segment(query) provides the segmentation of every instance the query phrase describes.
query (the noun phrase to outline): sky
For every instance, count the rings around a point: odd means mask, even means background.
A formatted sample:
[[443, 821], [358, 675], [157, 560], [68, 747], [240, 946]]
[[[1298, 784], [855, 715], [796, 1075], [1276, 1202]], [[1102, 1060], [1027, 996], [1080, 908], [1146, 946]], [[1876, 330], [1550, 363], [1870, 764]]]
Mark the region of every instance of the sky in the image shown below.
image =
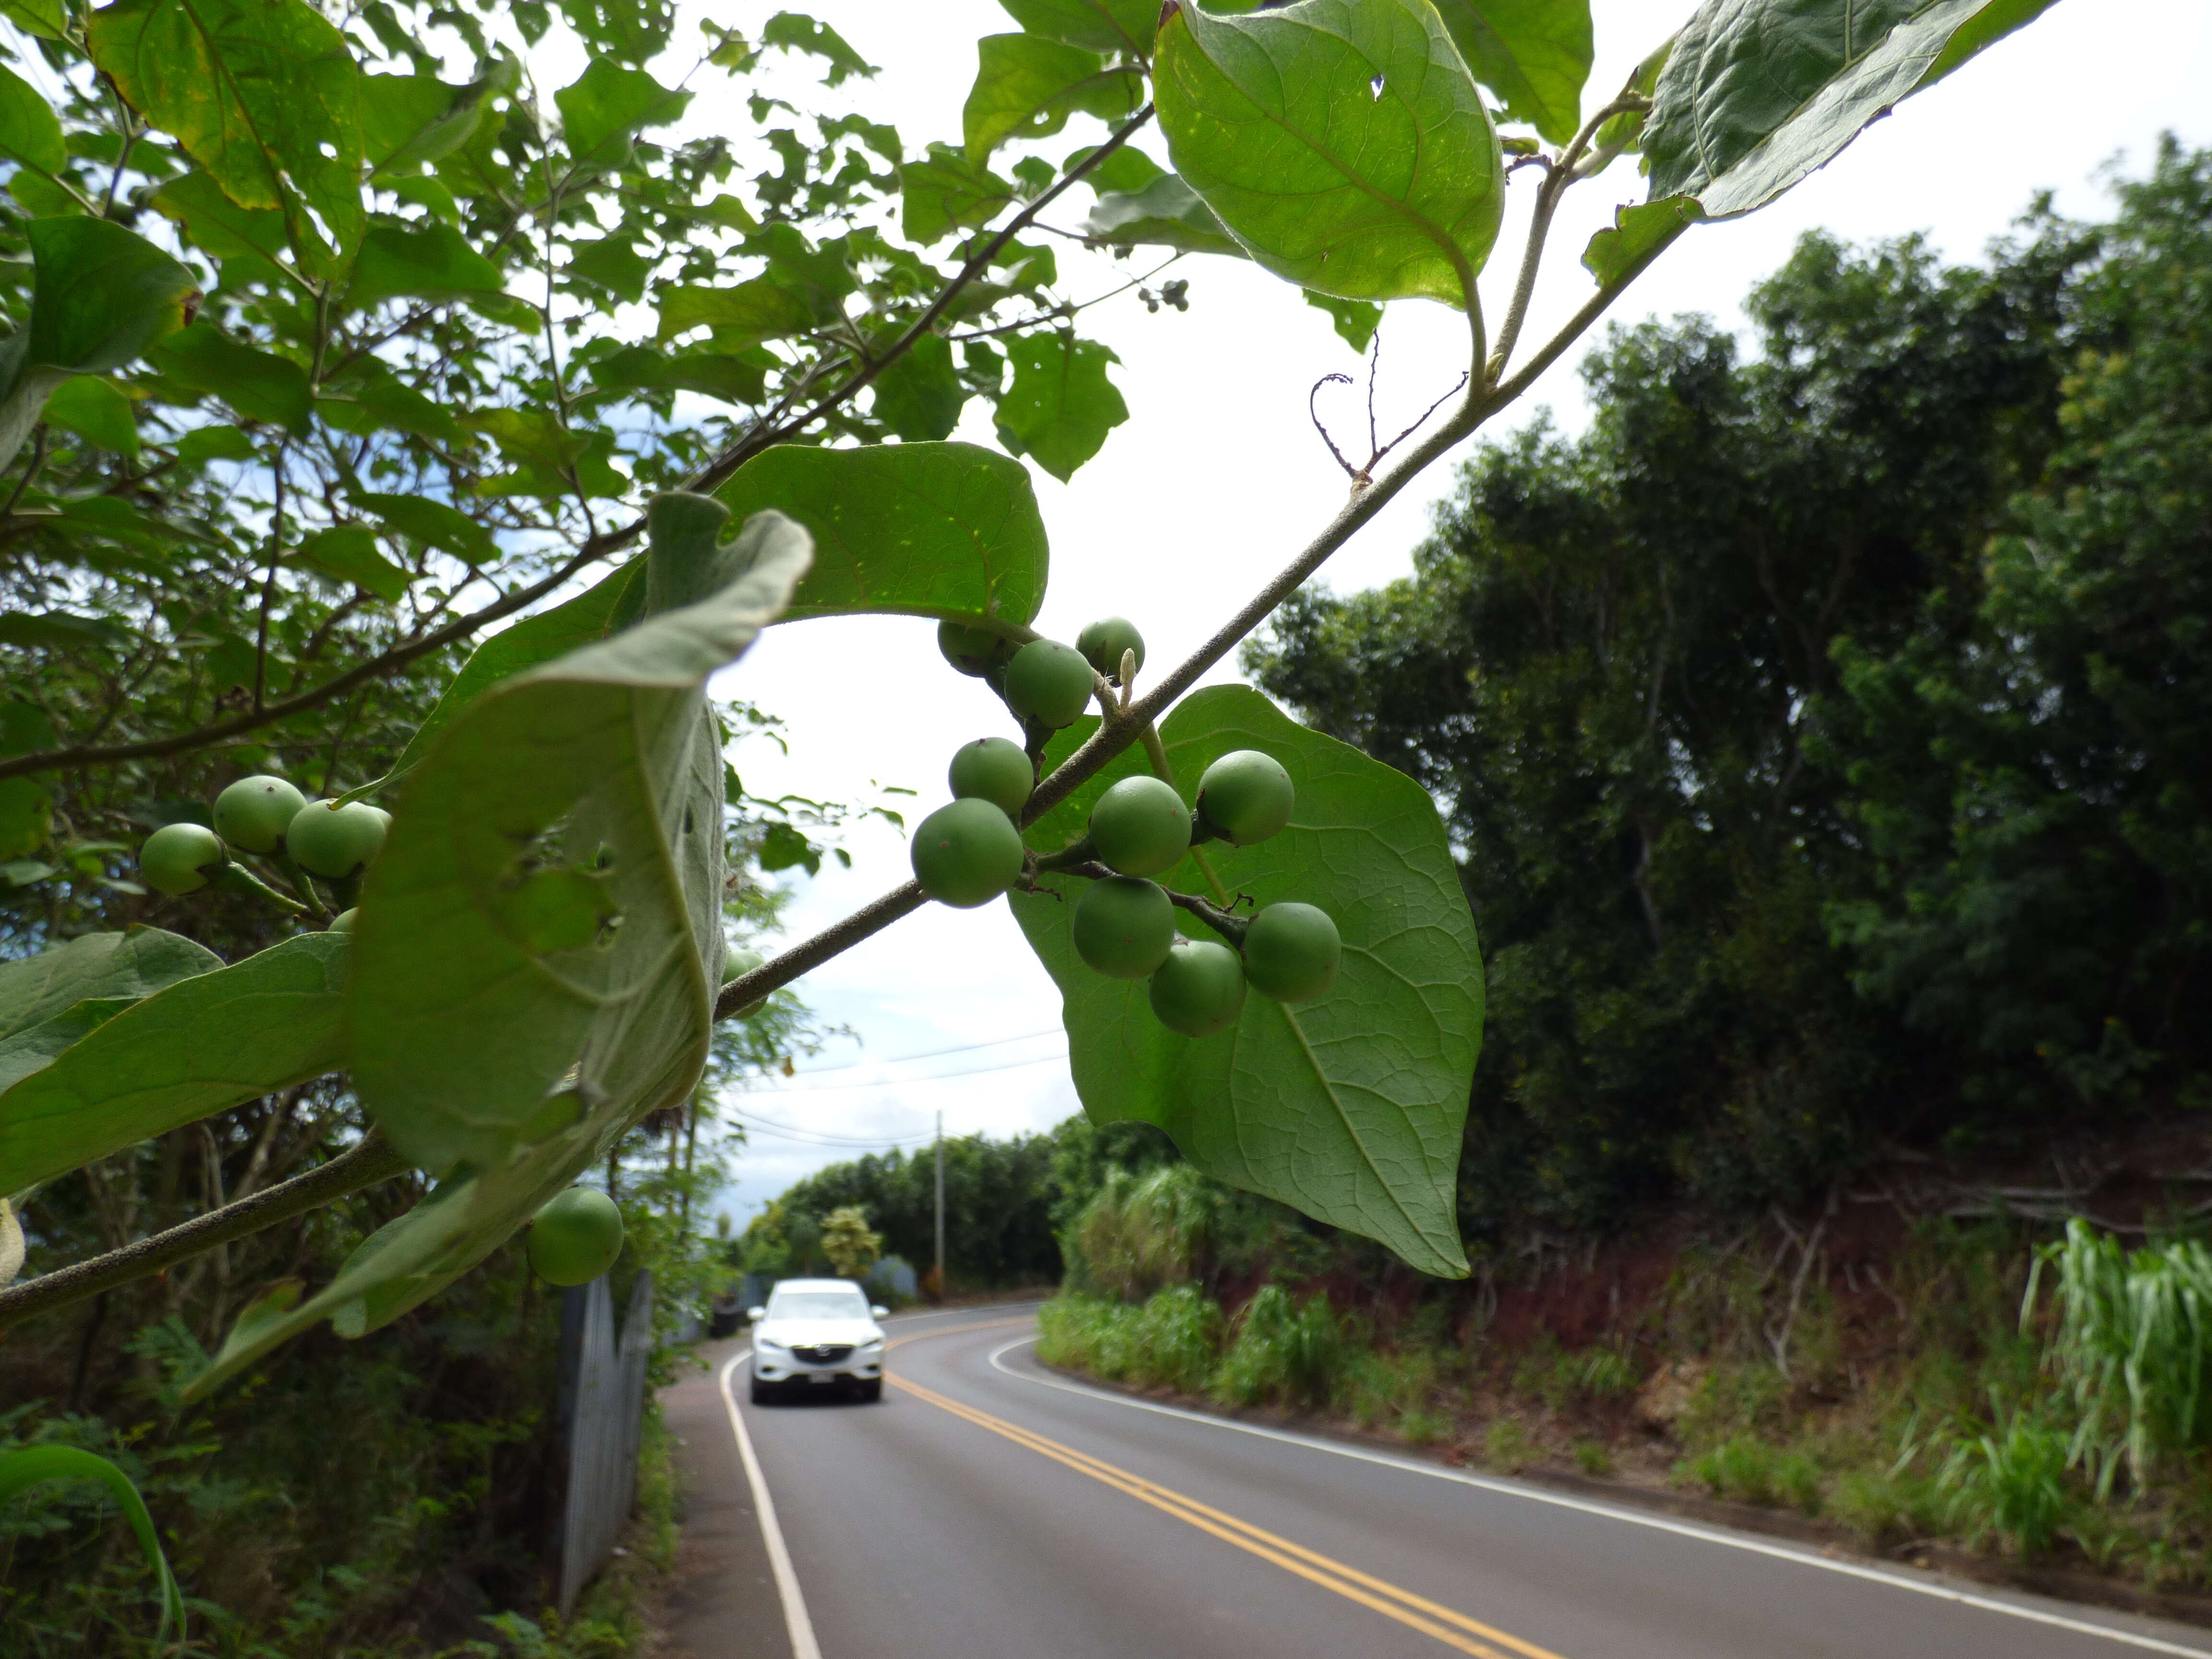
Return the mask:
[[[1323, 374], [1364, 368], [1296, 290], [1242, 261], [1192, 257], [1166, 274], [1189, 279], [1190, 310], [1150, 314], [1132, 294], [1085, 313], [1080, 331], [1113, 348], [1130, 419], [1066, 485], [1032, 468], [1052, 546], [1051, 583], [1038, 628], [1065, 641], [1101, 614], [1133, 619], [1156, 665], [1178, 660], [1291, 556], [1342, 501], [1345, 481], [1308, 422], [1307, 391]], [[2165, 130], [2193, 146], [2212, 145], [2212, 106], [2202, 82], [2212, 58], [2212, 8], [2197, 0], [2060, 0], [2051, 12], [1872, 128], [1824, 171], [1753, 216], [1691, 230], [1614, 307], [1617, 322], [1701, 312], [1741, 329], [1741, 296], [1815, 228], [1860, 242], [1921, 233], [1948, 258], [1972, 261], [2045, 188], [2073, 216], [2105, 214], [2104, 167], [2140, 174]], [[1080, 1109], [1065, 1067], [1058, 994], [1000, 902], [968, 912], [933, 905], [796, 982], [820, 1019], [853, 1032], [729, 1104], [753, 1127], [721, 1206], [739, 1226], [796, 1178], [874, 1147], [925, 1146], [940, 1111], [947, 1134], [1043, 1130]], [[818, 620], [771, 629], [714, 690], [754, 701], [786, 720], [790, 752], [750, 739], [732, 755], [750, 790], [866, 804], [887, 784], [916, 790], [908, 821], [945, 801], [944, 767], [961, 741], [1015, 730], [989, 692], [942, 665], [930, 624], [906, 618]], [[979, 36], [1016, 27], [992, 0], [809, 0], [809, 7], [882, 70], [856, 100], [917, 149], [928, 140], [956, 140]], [[1463, 365], [1464, 320], [1438, 305], [1402, 301], [1385, 315], [1376, 401], [1388, 434], [1450, 388]], [[1566, 196], [1523, 338], [1540, 343], [1590, 292], [1578, 253], [1620, 202], [1641, 199], [1640, 179], [1624, 162]], [[905, 841], [874, 820], [844, 839], [854, 864], [793, 878], [787, 933], [803, 938], [908, 878]], [[1440, 463], [1334, 556], [1321, 580], [1340, 592], [1403, 575], [1451, 477]], [[1692, 7], [1594, 0], [1597, 58], [1585, 106], [1595, 106]], [[1587, 422], [1574, 366], [1602, 331], [1557, 363], [1489, 432], [1508, 431], [1546, 410], [1569, 432]], [[1059, 242], [1064, 288], [1079, 299], [1107, 292], [1138, 270]], [[1522, 179], [1484, 286], [1492, 317], [1514, 273], [1532, 180]], [[749, 118], [705, 94], [685, 125], [750, 131]], [[1338, 387], [1321, 403], [1347, 449], [1358, 394]], [[1103, 130], [1081, 120], [1039, 150], [1056, 160]], [[957, 437], [989, 444], [975, 404]], [[1088, 198], [1052, 222], [1078, 223]], [[809, 107], [836, 97], [809, 87]]]

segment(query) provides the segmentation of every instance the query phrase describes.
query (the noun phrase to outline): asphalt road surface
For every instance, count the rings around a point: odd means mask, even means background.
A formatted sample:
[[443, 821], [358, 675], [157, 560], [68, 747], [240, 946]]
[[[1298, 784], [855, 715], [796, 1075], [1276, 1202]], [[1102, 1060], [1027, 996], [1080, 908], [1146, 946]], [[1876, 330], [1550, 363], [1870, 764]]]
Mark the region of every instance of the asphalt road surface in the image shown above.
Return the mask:
[[731, 1574], [723, 1609], [701, 1608], [687, 1641], [696, 1653], [839, 1659], [1419, 1659], [1453, 1652], [1505, 1659], [2118, 1659], [2145, 1653], [2212, 1656], [2212, 1633], [1883, 1566], [1370, 1450], [1212, 1419], [1082, 1388], [1034, 1364], [1028, 1309], [984, 1307], [895, 1319], [883, 1402], [745, 1405], [743, 1342], [719, 1348], [715, 1407], [731, 1487], [720, 1515], [760, 1558], [760, 1571]]

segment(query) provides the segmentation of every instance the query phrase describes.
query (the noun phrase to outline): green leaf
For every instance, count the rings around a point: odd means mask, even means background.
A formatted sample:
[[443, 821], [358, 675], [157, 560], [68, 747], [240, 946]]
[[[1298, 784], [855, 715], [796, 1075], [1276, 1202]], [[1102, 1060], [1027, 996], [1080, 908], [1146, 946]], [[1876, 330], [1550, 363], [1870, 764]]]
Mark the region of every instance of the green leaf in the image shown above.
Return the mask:
[[159, 369], [189, 389], [218, 396], [240, 416], [279, 425], [298, 436], [305, 436], [311, 427], [313, 406], [306, 371], [292, 361], [234, 340], [212, 323], [198, 322], [166, 338], [147, 354]]
[[210, 175], [197, 170], [166, 182], [151, 196], [149, 204], [166, 216], [183, 226], [191, 243], [220, 260], [248, 259], [259, 280], [273, 285], [286, 279], [278, 263], [288, 244], [283, 216], [276, 210], [244, 208], [231, 200]]
[[64, 0], [0, 0], [0, 16], [4, 16], [31, 34], [58, 42], [69, 40], [69, 21]]
[[1301, 4], [1239, 16], [1214, 16], [1190, 4], [1174, 7], [1161, 29], [1155, 72], [1155, 95], [1174, 167], [1261, 264], [1306, 289], [1363, 301], [1427, 296], [1464, 308], [1498, 232], [1503, 202], [1502, 155], [1481, 97], [1435, 9], [1425, 0], [1303, 0]]
[[[365, 159], [379, 175], [399, 174], [455, 152], [477, 135], [496, 97], [513, 91], [520, 78], [520, 64], [511, 58], [498, 58], [487, 74], [464, 86], [454, 87], [429, 74], [365, 76], [360, 83]], [[396, 188], [398, 180], [387, 179], [387, 185]]]
[[593, 59], [576, 82], [554, 94], [554, 100], [562, 116], [564, 137], [571, 154], [580, 163], [611, 165], [619, 161], [629, 135], [645, 127], [666, 125], [679, 118], [693, 94], [667, 88], [641, 70], [625, 68], [604, 58]]
[[454, 447], [465, 442], [466, 434], [449, 410], [394, 378], [386, 377], [352, 386], [337, 396], [325, 392], [315, 405], [326, 423], [340, 430], [373, 437], [387, 427]]
[[52, 834], [51, 796], [37, 780], [24, 775], [0, 780], [0, 869], [28, 862], [27, 855], [45, 847]]
[[899, 168], [902, 189], [902, 228], [908, 240], [926, 246], [956, 230], [977, 228], [986, 223], [1015, 199], [1014, 185], [954, 146], [931, 143], [922, 160], [905, 163]]
[[53, 611], [40, 613], [12, 612], [0, 613], [0, 644], [64, 650], [80, 648], [110, 649], [120, 644], [125, 635], [118, 624], [106, 618], [83, 617], [65, 611]]
[[[774, 514], [756, 517], [732, 543], [718, 540], [724, 514], [703, 498], [676, 495], [653, 503], [647, 581], [656, 597], [678, 602], [617, 636], [497, 683], [447, 726], [413, 776], [360, 907], [349, 1001], [359, 1097], [398, 1149], [434, 1171], [453, 1170], [426, 1201], [367, 1242], [324, 1291], [231, 1344], [185, 1393], [198, 1399], [318, 1319], [338, 1316], [348, 1335], [387, 1322], [473, 1267], [647, 1112], [687, 1099], [703, 1071], [723, 958], [723, 761], [704, 684], [776, 617], [810, 559], [804, 532]], [[621, 923], [582, 946], [565, 942], [584, 894], [617, 910]], [[533, 951], [527, 939], [550, 932], [551, 948]]]
[[499, 266], [471, 247], [458, 229], [441, 222], [428, 222], [405, 228], [380, 224], [367, 231], [346, 296], [349, 306], [366, 307], [399, 295], [447, 301], [504, 290]]
[[356, 525], [325, 527], [306, 538], [290, 557], [290, 562], [311, 567], [344, 581], [352, 582], [387, 602], [396, 601], [405, 591], [410, 580], [409, 573], [392, 562], [380, 551], [374, 532]]
[[1696, 203], [1691, 198], [1678, 196], [1644, 204], [1621, 206], [1616, 210], [1614, 227], [1595, 234], [1586, 247], [1582, 261], [1603, 286], [1619, 286], [1627, 282], [1700, 216]]
[[772, 447], [743, 465], [715, 494], [740, 520], [772, 505], [803, 525], [813, 538], [816, 558], [784, 615], [787, 621], [863, 611], [939, 617], [975, 615], [1027, 624], [1043, 602], [1048, 561], [1046, 535], [1028, 473], [1018, 463], [975, 445], [923, 442], [841, 449], [793, 445]]
[[1006, 351], [1013, 368], [1012, 382], [999, 403], [997, 415], [1000, 440], [1014, 453], [1029, 455], [1063, 483], [1103, 447], [1109, 430], [1127, 419], [1127, 404], [1107, 377], [1107, 365], [1120, 359], [1105, 345], [1057, 332], [1034, 332], [1010, 339]]
[[389, 776], [394, 780], [411, 771], [429, 749], [432, 738], [466, 706], [489, 687], [522, 671], [555, 659], [603, 639], [626, 624], [641, 607], [643, 560], [629, 562], [577, 597], [513, 624], [475, 649], [411, 738]]
[[1245, 248], [1225, 231], [1218, 218], [1182, 178], [1164, 173], [1135, 192], [1102, 192], [1081, 228], [1086, 235], [1113, 245], [1160, 245], [1192, 252], [1247, 257]]
[[1554, 144], [1565, 144], [1581, 126], [1580, 97], [1592, 63], [1594, 48], [1589, 0], [1436, 0], [1437, 9], [1475, 79], [1499, 94], [1506, 119], [1528, 123]]
[[0, 65], [0, 153], [52, 176], [65, 171], [69, 159], [58, 117], [43, 95], [12, 71]]
[[1098, 53], [1121, 54], [1142, 59], [1151, 56], [1160, 7], [1152, 0], [1000, 0], [1001, 6], [1029, 33]]
[[43, 1444], [0, 1455], [0, 1506], [27, 1487], [50, 1480], [88, 1480], [105, 1487], [124, 1513], [155, 1577], [155, 1589], [161, 1608], [155, 1639], [158, 1644], [173, 1625], [180, 1644], [185, 1632], [185, 1613], [181, 1594], [162, 1551], [156, 1529], [145, 1504], [129, 1478], [113, 1463], [82, 1449]]
[[872, 77], [878, 70], [866, 62], [834, 29], [805, 15], [786, 12], [773, 15], [763, 27], [762, 46], [805, 53], [820, 58], [829, 66], [824, 83], [834, 88], [849, 76]]
[[141, 999], [182, 979], [222, 968], [222, 958], [196, 942], [157, 928], [138, 926], [120, 933], [106, 932], [86, 934], [32, 956], [0, 963], [0, 1039], [43, 1022], [86, 999]]
[[685, 285], [665, 287], [659, 293], [659, 319], [656, 338], [664, 342], [701, 325], [714, 329], [718, 342], [727, 344], [752, 343], [810, 331], [817, 320], [805, 302], [789, 290], [763, 277], [726, 288]]
[[[1094, 1122], [1136, 1118], [1158, 1124], [1206, 1172], [1384, 1243], [1423, 1272], [1455, 1278], [1467, 1273], [1455, 1211], [1457, 1164], [1483, 1018], [1482, 970], [1475, 931], [1442, 823], [1427, 793], [1406, 775], [1292, 721], [1249, 688], [1221, 685], [1195, 692], [1168, 714], [1160, 735], [1186, 799], [1210, 761], [1233, 749], [1261, 749], [1285, 764], [1298, 789], [1291, 827], [1256, 847], [1204, 846], [1224, 894], [1316, 903], [1335, 920], [1345, 944], [1338, 983], [1322, 999], [1289, 1007], [1253, 994], [1232, 1030], [1198, 1041], [1169, 1032], [1150, 1012], [1146, 984], [1105, 978], [1080, 963], [1067, 933], [1076, 879], [1046, 876], [1041, 884], [1057, 896], [1012, 895], [1016, 920], [1061, 990], [1075, 1085]], [[1143, 769], [1140, 751], [1133, 749], [1030, 829], [1030, 845], [1052, 851], [1076, 838], [1105, 786]], [[1160, 879], [1184, 891], [1208, 892], [1196, 857]], [[1048, 763], [1074, 748], [1096, 724], [1088, 718], [1056, 737]], [[1179, 911], [1192, 937], [1214, 937]]]
[[185, 465], [202, 465], [213, 460], [246, 462], [255, 459], [258, 453], [252, 439], [238, 427], [227, 424], [211, 424], [194, 428], [183, 434], [177, 442], [178, 460]]
[[944, 440], [955, 429], [969, 392], [955, 365], [951, 347], [942, 337], [927, 333], [879, 373], [872, 385], [874, 416], [907, 442]]
[[33, 292], [28, 323], [0, 343], [0, 467], [13, 460], [52, 391], [74, 374], [106, 373], [138, 357], [150, 342], [181, 324], [185, 308], [198, 294], [192, 272], [162, 251], [117, 224], [89, 217], [35, 220], [22, 228], [33, 254]]
[[1378, 326], [1383, 312], [1381, 305], [1343, 300], [1307, 290], [1304, 297], [1309, 305], [1329, 313], [1335, 332], [1356, 352], [1364, 354]]
[[492, 563], [500, 556], [496, 543], [487, 528], [451, 505], [424, 497], [386, 493], [362, 493], [353, 497], [364, 508], [377, 514], [388, 527], [428, 545], [445, 550], [473, 564]]
[[626, 235], [617, 234], [580, 243], [569, 243], [566, 274], [572, 278], [592, 283], [632, 303], [641, 302], [654, 262], [638, 251]]
[[963, 144], [969, 159], [980, 164], [1008, 139], [1036, 139], [1060, 131], [1071, 114], [1087, 113], [1111, 120], [1132, 115], [1142, 102], [1142, 76], [1134, 70], [1106, 64], [1098, 55], [1028, 33], [989, 35], [978, 41], [979, 70], [963, 111]]
[[[176, 140], [240, 207], [279, 210], [301, 262], [332, 276], [358, 241], [365, 224], [361, 188], [364, 153], [357, 68], [341, 32], [305, 0], [119, 0], [91, 14], [87, 37], [93, 60], [131, 107]], [[314, 215], [330, 229], [335, 246], [315, 228]]]
[[349, 935], [313, 932], [296, 936], [234, 965], [184, 978], [122, 1010], [0, 1094], [0, 1191], [14, 1190], [266, 1093], [333, 1072], [345, 1064], [340, 992], [345, 977]]
[[1677, 196], [1691, 198], [1706, 218], [1726, 218], [1755, 210], [1831, 161], [1864, 128], [1990, 45], [2040, 15], [2049, 0], [1709, 0], [1683, 28], [1659, 78], [1643, 140], [1651, 179], [1650, 203]]
[[108, 380], [88, 374], [66, 380], [48, 396], [43, 416], [49, 425], [73, 433], [103, 449], [136, 459], [141, 448], [132, 400]]
[[765, 366], [753, 356], [708, 352], [664, 353], [642, 345], [626, 347], [586, 365], [595, 386], [611, 392], [657, 390], [695, 392], [731, 404], [747, 404], [759, 402], [765, 394]]
[[[1097, 194], [1136, 192], [1165, 174], [1166, 170], [1132, 143], [1125, 143], [1085, 176], [1085, 182]], [[1070, 173], [1087, 161], [1097, 147], [1087, 146], [1071, 153], [1062, 165], [1062, 173]]]

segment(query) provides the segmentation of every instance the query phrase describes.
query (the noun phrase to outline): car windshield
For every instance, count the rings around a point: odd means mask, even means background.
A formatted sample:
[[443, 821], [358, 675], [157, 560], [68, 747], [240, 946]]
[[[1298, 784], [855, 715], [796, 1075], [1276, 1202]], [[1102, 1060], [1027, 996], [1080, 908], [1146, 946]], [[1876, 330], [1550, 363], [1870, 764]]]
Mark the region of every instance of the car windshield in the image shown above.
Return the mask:
[[772, 1298], [769, 1307], [769, 1316], [781, 1319], [809, 1319], [860, 1318], [866, 1314], [866, 1305], [856, 1292], [825, 1291], [780, 1292]]

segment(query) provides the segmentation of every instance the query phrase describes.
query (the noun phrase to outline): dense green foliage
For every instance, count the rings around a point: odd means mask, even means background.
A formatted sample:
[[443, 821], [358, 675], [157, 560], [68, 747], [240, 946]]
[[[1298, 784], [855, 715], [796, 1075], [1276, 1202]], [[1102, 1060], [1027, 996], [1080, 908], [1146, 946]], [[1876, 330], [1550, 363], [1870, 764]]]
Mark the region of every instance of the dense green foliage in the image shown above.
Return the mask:
[[1588, 436], [1571, 441], [1539, 425], [1469, 462], [1411, 578], [1364, 595], [1300, 594], [1247, 665], [1322, 726], [1418, 777], [1443, 801], [1485, 938], [1493, 1016], [1462, 1168], [1463, 1220], [1484, 1231], [1525, 1216], [1605, 1225], [1630, 1201], [1674, 1191], [1743, 1205], [1814, 1191], [1885, 1135], [2009, 1137], [2203, 1086], [2209, 881], [2203, 775], [2212, 597], [2205, 588], [2212, 157], [2166, 153], [2107, 227], [2071, 226], [2039, 211], [1982, 267], [1944, 268], [1917, 241], [1855, 252], [1817, 235], [1749, 297], [1757, 356], [1699, 318], [1619, 328], [1584, 367], [1596, 413]]

